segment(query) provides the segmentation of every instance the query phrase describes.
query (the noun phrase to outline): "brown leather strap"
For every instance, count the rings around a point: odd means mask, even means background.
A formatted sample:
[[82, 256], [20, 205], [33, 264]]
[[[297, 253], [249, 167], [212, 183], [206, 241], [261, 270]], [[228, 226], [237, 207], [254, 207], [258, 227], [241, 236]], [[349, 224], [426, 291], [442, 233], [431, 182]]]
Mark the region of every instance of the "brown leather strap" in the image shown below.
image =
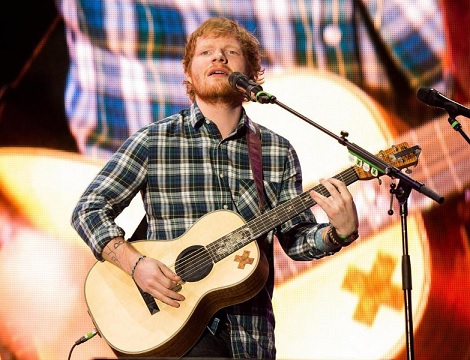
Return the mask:
[[261, 133], [259, 127], [255, 122], [251, 122], [254, 126], [256, 131], [254, 134], [248, 127], [247, 132], [247, 141], [250, 160], [252, 171], [256, 185], [258, 194], [259, 209], [262, 213], [264, 210], [264, 192], [263, 175], [262, 162], [261, 137]]

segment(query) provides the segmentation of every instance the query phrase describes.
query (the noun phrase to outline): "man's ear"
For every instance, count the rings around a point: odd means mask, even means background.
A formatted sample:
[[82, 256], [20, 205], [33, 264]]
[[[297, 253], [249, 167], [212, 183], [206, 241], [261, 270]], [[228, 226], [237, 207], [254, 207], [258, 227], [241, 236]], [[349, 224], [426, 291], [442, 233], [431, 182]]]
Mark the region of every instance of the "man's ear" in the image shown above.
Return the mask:
[[192, 80], [189, 65], [186, 71], [184, 71], [185, 80], [192, 83]]

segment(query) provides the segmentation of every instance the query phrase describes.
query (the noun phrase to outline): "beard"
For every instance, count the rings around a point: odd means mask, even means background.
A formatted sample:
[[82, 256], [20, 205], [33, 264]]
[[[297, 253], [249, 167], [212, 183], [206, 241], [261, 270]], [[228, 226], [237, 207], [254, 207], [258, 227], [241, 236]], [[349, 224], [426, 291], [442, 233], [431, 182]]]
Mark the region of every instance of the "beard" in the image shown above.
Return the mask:
[[231, 87], [228, 81], [224, 82], [223, 81], [219, 81], [215, 83], [208, 84], [202, 81], [199, 77], [194, 77], [192, 85], [196, 98], [200, 99], [205, 102], [212, 104], [217, 104], [240, 105], [244, 100], [243, 94], [236, 90]]

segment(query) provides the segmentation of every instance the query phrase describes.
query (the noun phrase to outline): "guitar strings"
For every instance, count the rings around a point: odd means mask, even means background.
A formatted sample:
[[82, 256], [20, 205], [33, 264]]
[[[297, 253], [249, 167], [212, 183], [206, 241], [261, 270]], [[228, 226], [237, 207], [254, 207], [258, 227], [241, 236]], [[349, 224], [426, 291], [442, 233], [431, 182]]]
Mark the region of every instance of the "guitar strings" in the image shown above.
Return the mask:
[[[184, 272], [188, 278], [195, 275], [200, 271], [212, 264], [214, 264], [221, 259], [217, 260], [215, 256], [214, 249], [215, 244], [221, 241], [224, 241], [232, 236], [241, 232], [247, 228], [247, 225], [244, 225], [230, 233], [225, 235], [209, 244], [200, 248], [189, 254], [182, 257], [178, 263], [173, 264], [168, 268], [172, 268], [176, 274], [176, 267], [180, 266], [186, 270]], [[329, 198], [331, 195], [323, 185], [319, 184], [313, 188], [280, 205], [272, 210], [281, 209], [282, 211], [283, 205], [300, 200], [305, 200], [304, 197], [315, 206], [316, 202], [311, 199], [309, 194], [311, 190], [314, 190]], [[350, 168], [334, 177], [346, 183], [347, 185], [353, 182], [357, 177], [357, 175], [353, 168]], [[269, 211], [250, 222], [253, 228], [257, 228], [256, 224], [264, 223], [267, 219], [271, 211]], [[200, 256], [207, 252], [209, 253], [209, 257]], [[260, 234], [256, 235], [250, 242], [256, 239]]]

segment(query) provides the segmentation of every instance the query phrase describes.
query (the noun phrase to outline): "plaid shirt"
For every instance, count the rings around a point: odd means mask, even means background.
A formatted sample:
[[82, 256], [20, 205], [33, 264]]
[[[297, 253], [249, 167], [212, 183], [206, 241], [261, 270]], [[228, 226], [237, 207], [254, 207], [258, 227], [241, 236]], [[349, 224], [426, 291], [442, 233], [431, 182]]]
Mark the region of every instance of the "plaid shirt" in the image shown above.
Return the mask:
[[[390, 87], [390, 81], [378, 55], [377, 43], [383, 46], [390, 61], [412, 89], [422, 86], [432, 86], [444, 91], [441, 54], [445, 51], [444, 31], [437, 0], [376, 0], [364, 1], [365, 11], [361, 12], [355, 0], [314, 0], [308, 1], [286, 0], [258, 1], [249, 0], [225, 1], [154, 1], [56, 0], [65, 20], [71, 63], [65, 98], [70, 127], [81, 152], [96, 157], [102, 155], [108, 157], [132, 134], [143, 126], [174, 113], [189, 105], [182, 83], [184, 78], [181, 62], [186, 37], [210, 16], [224, 16], [236, 20], [259, 38], [265, 58], [264, 66], [267, 72], [290, 67], [313, 68], [334, 72], [359, 85], [377, 89]], [[372, 29], [367, 30], [367, 24], [371, 24]]]
[[[180, 236], [199, 218], [209, 212], [221, 209], [237, 211], [247, 222], [259, 214], [257, 191], [250, 165], [245, 132], [255, 130], [248, 117], [244, 114], [235, 132], [223, 141], [217, 128], [212, 122], [206, 120], [195, 104], [188, 109], [147, 126], [130, 137], [109, 161], [84, 193], [73, 214], [73, 225], [92, 250], [97, 258], [101, 260], [101, 252], [106, 243], [114, 237], [124, 235], [124, 231], [114, 223], [114, 219], [130, 202], [138, 192], [142, 194], [149, 224], [147, 235], [149, 239], [172, 239]], [[318, 224], [309, 209], [267, 234], [261, 245], [270, 265], [270, 274], [264, 288], [248, 302], [228, 308], [227, 312], [231, 326], [232, 349], [235, 357], [275, 358], [274, 335], [274, 318], [271, 300], [273, 293], [273, 237], [275, 233], [288, 256], [296, 260], [310, 260], [333, 254], [336, 250], [328, 247], [321, 241], [323, 229], [327, 224]], [[268, 208], [273, 208], [299, 194], [302, 190], [300, 166], [295, 152], [288, 141], [261, 126], [265, 196], [265, 202]]]

